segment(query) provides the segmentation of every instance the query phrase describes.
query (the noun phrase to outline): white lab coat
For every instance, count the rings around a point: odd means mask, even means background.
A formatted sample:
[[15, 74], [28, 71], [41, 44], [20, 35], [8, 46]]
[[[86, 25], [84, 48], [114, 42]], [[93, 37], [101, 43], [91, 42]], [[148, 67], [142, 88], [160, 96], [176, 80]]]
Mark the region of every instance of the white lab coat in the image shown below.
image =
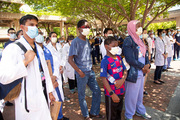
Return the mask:
[[[57, 48], [56, 50], [50, 42], [46, 47], [49, 49], [52, 55], [53, 59], [54, 71], [53, 75], [57, 77], [57, 81], [59, 85], [58, 87], [59, 87], [60, 92], [62, 100], [64, 101], [64, 95], [62, 87], [62, 79], [60, 71], [59, 67], [60, 69], [60, 66], [63, 66], [62, 62], [61, 53], [61, 49], [62, 49], [60, 44], [58, 43], [56, 43], [56, 48]], [[58, 96], [56, 91], [54, 91], [53, 94], [55, 96], [56, 100], [59, 100]]]
[[148, 46], [149, 50], [152, 55], [152, 46], [153, 40], [149, 37], [147, 38]]
[[164, 57], [162, 54], [166, 53], [164, 52], [168, 53], [168, 52], [165, 46], [167, 46], [167, 44], [164, 39], [163, 37], [163, 42], [158, 36], [155, 41], [155, 46], [156, 50], [155, 57], [155, 65], [158, 66], [162, 66], [166, 64], [167, 63], [167, 59], [166, 61]]
[[172, 36], [170, 36], [170, 37], [166, 35], [165, 38], [166, 43], [167, 41], [167, 45], [168, 57], [173, 57], [173, 54], [172, 43], [174, 43], [169, 40], [173, 40]]
[[63, 52], [62, 50], [63, 58], [63, 65], [65, 69], [64, 68], [65, 77], [69, 78], [70, 79], [75, 80], [75, 71], [73, 67], [69, 64], [68, 59], [70, 46], [69, 43], [66, 43], [63, 47]]
[[100, 45], [100, 51], [102, 54], [103, 59], [106, 54], [107, 54], [104, 44], [105, 39], [103, 37], [102, 39], [102, 43]]
[[[3, 84], [7, 84], [19, 78], [24, 77], [26, 78], [26, 85], [27, 103], [27, 107], [30, 112], [26, 112], [25, 107], [25, 100], [24, 85], [24, 81], [23, 79], [21, 90], [19, 97], [15, 99], [15, 114], [16, 120], [41, 120], [39, 119], [47, 120], [51, 120], [50, 112], [44, 95], [43, 90], [41, 76], [39, 69], [39, 65], [37, 57], [35, 56], [34, 60], [28, 64], [26, 68], [23, 62], [24, 57], [24, 53], [21, 49], [20, 47], [15, 44], [10, 44], [4, 49], [1, 62], [0, 63], [0, 82]], [[36, 43], [37, 47], [37, 50], [39, 54], [44, 73], [46, 80], [47, 93], [53, 92], [53, 87], [44, 56], [44, 54], [41, 48]], [[22, 43], [26, 48], [28, 50], [32, 50], [31, 46], [26, 41], [22, 36], [18, 41]]]

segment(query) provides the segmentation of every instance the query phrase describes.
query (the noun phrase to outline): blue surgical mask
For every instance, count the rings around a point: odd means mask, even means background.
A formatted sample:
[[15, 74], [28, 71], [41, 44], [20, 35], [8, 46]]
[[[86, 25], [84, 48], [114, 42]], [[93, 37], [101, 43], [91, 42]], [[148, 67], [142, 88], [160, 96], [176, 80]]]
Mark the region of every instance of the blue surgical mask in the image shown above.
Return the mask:
[[142, 33], [139, 37], [140, 37], [141, 40], [143, 37]]
[[38, 28], [35, 26], [28, 26], [28, 31], [25, 33], [32, 39], [33, 39], [38, 36]]
[[60, 43], [63, 43], [64, 41], [65, 40], [61, 40]]
[[171, 35], [171, 32], [168, 32], [168, 35]]
[[166, 34], [164, 33], [162, 33], [162, 37], [165, 37]]
[[44, 37], [40, 34], [36, 37], [35, 38], [36, 42], [39, 43], [43, 43], [44, 41]]
[[15, 39], [16, 38], [16, 34], [12, 33], [14, 34], [10, 34], [10, 37], [11, 39]]
[[176, 30], [179, 32], [180, 32], [180, 29]]

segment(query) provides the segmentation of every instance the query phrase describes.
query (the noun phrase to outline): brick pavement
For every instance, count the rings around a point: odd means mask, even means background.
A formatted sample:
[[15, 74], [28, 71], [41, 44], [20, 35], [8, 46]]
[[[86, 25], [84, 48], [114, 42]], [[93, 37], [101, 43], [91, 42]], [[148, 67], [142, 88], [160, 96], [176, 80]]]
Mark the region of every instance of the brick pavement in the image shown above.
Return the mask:
[[[166, 83], [162, 85], [159, 85], [153, 84], [154, 71], [155, 67], [152, 63], [152, 69], [148, 76], [148, 80], [146, 84], [145, 89], [149, 94], [149, 95], [144, 97], [144, 105], [151, 109], [150, 110], [150, 111], [155, 110], [155, 111], [159, 111], [159, 114], [165, 112], [168, 106], [170, 100], [176, 88], [178, 83], [180, 80], [180, 61], [173, 61], [172, 64], [173, 69], [163, 73], [162, 78]], [[70, 118], [70, 120], [82, 120], [83, 118], [81, 114], [81, 113], [78, 101], [78, 95], [77, 93], [73, 94], [70, 93], [68, 89], [68, 88], [65, 87], [65, 93], [70, 99], [70, 101], [65, 101], [64, 104], [63, 108], [63, 112], [65, 116]], [[14, 120], [14, 106], [10, 107], [5, 107], [3, 115], [5, 120]], [[101, 81], [98, 76], [99, 66], [100, 65], [96, 65], [95, 67], [95, 71], [97, 75], [97, 80], [102, 92], [104, 92], [103, 91], [103, 85]], [[88, 106], [88, 108], [90, 108], [91, 102], [91, 96], [87, 94], [86, 98]], [[103, 101], [101, 104], [101, 114], [105, 115], [105, 105]], [[135, 116], [134, 115], [134, 120], [143, 120], [141, 117]], [[124, 120], [124, 109], [122, 114], [122, 120]], [[102, 97], [103, 95], [103, 93], [102, 93]]]

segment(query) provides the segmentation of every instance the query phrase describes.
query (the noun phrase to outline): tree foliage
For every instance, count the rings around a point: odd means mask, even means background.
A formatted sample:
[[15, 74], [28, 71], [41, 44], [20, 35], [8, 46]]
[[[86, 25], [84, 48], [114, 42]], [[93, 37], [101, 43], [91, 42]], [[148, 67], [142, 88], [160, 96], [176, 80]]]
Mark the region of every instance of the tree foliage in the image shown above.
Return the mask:
[[21, 5], [16, 3], [12, 3], [8, 2], [0, 1], [0, 5], [1, 3], [0, 8], [0, 12], [5, 12], [16, 13], [20, 13], [20, 10], [19, 9]]
[[140, 20], [142, 24], [143, 27], [147, 28], [156, 18], [161, 16], [166, 17], [168, 16], [167, 9], [177, 4], [179, 4], [180, 2], [179, 0], [51, 0], [47, 1], [43, 0], [34, 1], [30, 0], [23, 0], [28, 4], [30, 5], [35, 9], [33, 10], [40, 11], [38, 10], [59, 12], [64, 16], [69, 17], [76, 19], [79, 19], [84, 18], [89, 20], [90, 24], [92, 24], [98, 27], [96, 21], [96, 20], [100, 20], [102, 23], [103, 27], [111, 27], [119, 32], [117, 27], [132, 20]]

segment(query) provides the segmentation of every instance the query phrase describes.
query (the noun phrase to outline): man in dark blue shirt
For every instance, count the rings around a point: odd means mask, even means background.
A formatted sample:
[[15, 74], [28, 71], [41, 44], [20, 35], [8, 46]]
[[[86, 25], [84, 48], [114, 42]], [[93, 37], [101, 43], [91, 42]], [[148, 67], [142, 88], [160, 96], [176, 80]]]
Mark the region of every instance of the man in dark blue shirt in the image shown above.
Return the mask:
[[[176, 41], [174, 45], [174, 53], [173, 60], [180, 60], [179, 54], [180, 46], [180, 28], [177, 29], [177, 34], [175, 36]], [[177, 54], [177, 59], [176, 57]]]
[[8, 32], [8, 36], [10, 37], [8, 41], [4, 44], [4, 48], [11, 43], [13, 43], [15, 41], [16, 37], [16, 32], [14, 28], [9, 28], [7, 32]]

